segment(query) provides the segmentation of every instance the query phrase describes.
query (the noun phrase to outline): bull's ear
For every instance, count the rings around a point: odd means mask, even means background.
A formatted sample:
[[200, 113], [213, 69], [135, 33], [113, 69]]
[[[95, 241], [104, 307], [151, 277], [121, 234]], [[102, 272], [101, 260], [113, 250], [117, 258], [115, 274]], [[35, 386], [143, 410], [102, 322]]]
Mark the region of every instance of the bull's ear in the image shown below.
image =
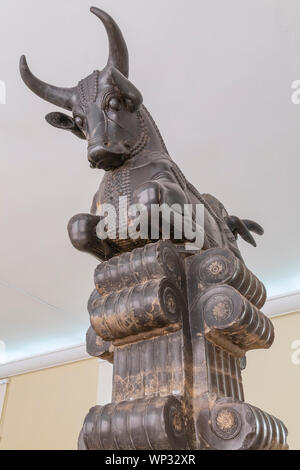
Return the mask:
[[45, 118], [48, 123], [54, 127], [66, 130], [71, 130], [75, 127], [75, 123], [72, 117], [69, 116], [65, 114], [58, 112], [53, 112], [48, 114], [47, 114]]
[[82, 139], [85, 139], [85, 137], [81, 130], [80, 130], [76, 124], [74, 119], [72, 117], [62, 113], [58, 112], [53, 112], [46, 115], [45, 118], [48, 123], [53, 126], [60, 129], [71, 131], [73, 134]]

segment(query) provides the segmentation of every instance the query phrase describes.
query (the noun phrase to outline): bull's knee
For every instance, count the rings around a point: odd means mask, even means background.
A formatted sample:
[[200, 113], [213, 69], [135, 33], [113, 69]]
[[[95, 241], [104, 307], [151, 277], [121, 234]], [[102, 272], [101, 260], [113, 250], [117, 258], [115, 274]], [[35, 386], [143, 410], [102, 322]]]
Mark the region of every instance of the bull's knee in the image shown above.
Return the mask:
[[68, 231], [70, 239], [72, 244], [77, 250], [81, 251], [90, 252], [91, 247], [92, 247], [97, 239], [96, 234], [96, 227], [101, 217], [94, 216], [89, 214], [79, 214], [72, 217], [68, 224]]

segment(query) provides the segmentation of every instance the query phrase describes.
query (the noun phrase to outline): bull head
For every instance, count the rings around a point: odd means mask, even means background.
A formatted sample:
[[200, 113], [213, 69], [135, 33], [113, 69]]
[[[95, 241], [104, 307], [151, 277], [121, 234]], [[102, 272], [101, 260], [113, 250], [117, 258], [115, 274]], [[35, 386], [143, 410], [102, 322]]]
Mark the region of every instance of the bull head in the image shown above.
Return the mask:
[[124, 161], [130, 157], [145, 139], [143, 122], [140, 110], [142, 103], [142, 95], [128, 79], [129, 67], [128, 53], [125, 41], [119, 28], [112, 18], [102, 10], [92, 7], [91, 12], [97, 16], [105, 26], [109, 41], [109, 56], [107, 64], [102, 71], [95, 71], [85, 79], [81, 80], [77, 86], [72, 88], [61, 88], [45, 83], [32, 74], [27, 64], [25, 56], [20, 57], [20, 73], [25, 84], [38, 96], [49, 102], [72, 112], [73, 117], [59, 112], [47, 114], [46, 119], [52, 126], [70, 131], [77, 136], [88, 141], [88, 159], [92, 167], [108, 170], [121, 166]]

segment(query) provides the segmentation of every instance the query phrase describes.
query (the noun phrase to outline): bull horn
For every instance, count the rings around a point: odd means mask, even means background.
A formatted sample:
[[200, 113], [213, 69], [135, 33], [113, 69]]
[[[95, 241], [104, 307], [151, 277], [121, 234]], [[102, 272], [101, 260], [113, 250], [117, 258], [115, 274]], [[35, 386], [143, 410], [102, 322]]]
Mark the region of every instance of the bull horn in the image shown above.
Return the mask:
[[20, 73], [22, 78], [25, 83], [31, 90], [33, 92], [41, 98], [51, 103], [60, 107], [68, 110], [72, 110], [74, 102], [74, 97], [76, 92], [76, 88], [62, 88], [53, 86], [42, 81], [32, 74], [28, 66], [25, 56], [23, 55], [20, 60]]
[[127, 79], [129, 74], [129, 62], [127, 46], [122, 34], [118, 26], [112, 18], [105, 12], [95, 7], [93, 7], [89, 10], [94, 14], [101, 20], [105, 27], [108, 36], [109, 42], [109, 56], [106, 68], [108, 68], [111, 66], [115, 67], [118, 71], [119, 70]]

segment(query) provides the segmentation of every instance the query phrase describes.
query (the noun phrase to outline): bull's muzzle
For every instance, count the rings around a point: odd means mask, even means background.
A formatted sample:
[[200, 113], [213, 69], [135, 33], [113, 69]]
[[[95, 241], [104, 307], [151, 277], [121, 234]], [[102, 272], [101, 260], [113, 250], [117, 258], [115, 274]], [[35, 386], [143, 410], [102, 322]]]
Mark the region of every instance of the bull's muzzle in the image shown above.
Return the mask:
[[100, 145], [95, 145], [88, 148], [88, 159], [92, 167], [105, 170], [110, 170], [118, 167], [122, 165], [128, 156], [128, 149], [124, 148], [119, 148], [115, 150], [110, 150]]

